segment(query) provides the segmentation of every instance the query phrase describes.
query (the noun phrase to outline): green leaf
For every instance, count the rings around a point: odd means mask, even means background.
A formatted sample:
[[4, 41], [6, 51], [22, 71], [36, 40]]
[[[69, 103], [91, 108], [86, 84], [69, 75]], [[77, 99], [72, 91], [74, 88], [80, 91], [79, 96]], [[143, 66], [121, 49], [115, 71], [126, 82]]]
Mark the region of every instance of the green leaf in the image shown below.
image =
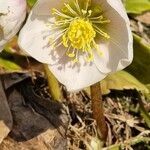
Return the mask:
[[33, 7], [33, 6], [36, 2], [38, 0], [27, 0], [28, 5], [31, 7]]
[[17, 71], [21, 71], [21, 67], [15, 63], [6, 59], [0, 57], [0, 67], [1, 67], [8, 71], [12, 72]]
[[150, 84], [148, 84], [146, 85], [150, 92]]
[[133, 76], [127, 72], [125, 71], [121, 71], [117, 72], [108, 76], [103, 80], [101, 81], [102, 91], [103, 94], [108, 94], [110, 91], [110, 89], [120, 90], [129, 89], [138, 89], [136, 90], [140, 91], [145, 94], [148, 94], [149, 92], [148, 88], [143, 84], [139, 81]]
[[[149, 92], [148, 88], [143, 84], [139, 81], [133, 76], [127, 72], [125, 71], [121, 71], [117, 72], [113, 74], [111, 74], [105, 78], [105, 79], [100, 82], [101, 84], [102, 89], [102, 93], [103, 95], [105, 94], [109, 94], [112, 89], [118, 90], [131, 89], [136, 89], [137, 91], [141, 91], [144, 95], [148, 96]], [[88, 88], [84, 89], [90, 94], [90, 90]]]
[[150, 0], [125, 0], [125, 6], [128, 13], [139, 14], [145, 11], [146, 11], [150, 10]]
[[138, 80], [144, 84], [150, 84], [150, 46], [146, 45], [143, 41], [143, 39], [138, 36], [134, 34], [134, 58], [132, 63], [126, 70], [131, 74], [137, 78]]

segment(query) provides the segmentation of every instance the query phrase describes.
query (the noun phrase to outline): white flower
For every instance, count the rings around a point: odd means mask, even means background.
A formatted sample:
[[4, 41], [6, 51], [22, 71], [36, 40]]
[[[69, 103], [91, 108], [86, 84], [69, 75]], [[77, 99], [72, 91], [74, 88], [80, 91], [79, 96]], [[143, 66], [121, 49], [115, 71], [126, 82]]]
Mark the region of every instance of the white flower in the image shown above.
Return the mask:
[[130, 24], [125, 10], [120, 0], [71, 0], [73, 1], [65, 0], [39, 0], [34, 7], [31, 12], [28, 18], [27, 22], [21, 31], [18, 42], [21, 48], [34, 58], [43, 63], [49, 64], [49, 68], [59, 81], [66, 86], [69, 91], [75, 91], [91, 85], [101, 80], [106, 77], [109, 73], [114, 72], [121, 70], [127, 66], [132, 62], [133, 56], [133, 43], [132, 34], [130, 28]]
[[25, 18], [26, 14], [26, 0], [0, 0], [0, 51], [3, 50], [4, 45], [17, 33], [21, 25]]

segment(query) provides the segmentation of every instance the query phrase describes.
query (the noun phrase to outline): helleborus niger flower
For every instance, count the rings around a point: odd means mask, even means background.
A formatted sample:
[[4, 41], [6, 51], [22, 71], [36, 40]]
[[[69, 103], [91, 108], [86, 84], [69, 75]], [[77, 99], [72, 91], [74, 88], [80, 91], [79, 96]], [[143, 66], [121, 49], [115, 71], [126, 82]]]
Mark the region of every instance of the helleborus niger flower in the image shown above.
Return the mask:
[[124, 68], [130, 64], [133, 58], [133, 50], [132, 46], [133, 42], [132, 35], [130, 29], [130, 23], [124, 8], [120, 0], [39, 0], [34, 7], [31, 12], [28, 18], [27, 22], [23, 28], [20, 33], [19, 39], [19, 43], [20, 47], [24, 50], [30, 55], [39, 61], [48, 64], [51, 71], [59, 81], [65, 85], [69, 91], [73, 91], [78, 90], [91, 85], [101, 80], [106, 77], [109, 73], [114, 72], [120, 70]]
[[26, 12], [26, 0], [0, 0], [0, 51], [3, 50], [4, 45], [17, 33], [20, 28], [21, 25], [25, 18]]

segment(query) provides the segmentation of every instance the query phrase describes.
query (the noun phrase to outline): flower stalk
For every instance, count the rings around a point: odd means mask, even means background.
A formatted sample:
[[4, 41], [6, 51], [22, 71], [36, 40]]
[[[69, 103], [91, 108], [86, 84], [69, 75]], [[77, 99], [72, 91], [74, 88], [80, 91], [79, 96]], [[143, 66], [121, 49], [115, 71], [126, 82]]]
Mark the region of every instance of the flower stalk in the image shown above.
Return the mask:
[[50, 70], [49, 69], [48, 65], [44, 64], [45, 75], [46, 75], [48, 83], [49, 90], [50, 96], [51, 94], [52, 99], [59, 101], [62, 99], [62, 94], [59, 84], [57, 80]]
[[90, 87], [91, 91], [91, 100], [93, 113], [93, 117], [96, 121], [97, 125], [97, 131], [99, 135], [100, 139], [101, 139], [105, 141], [107, 137], [107, 133], [108, 133], [107, 127], [104, 115], [103, 105], [102, 98], [100, 83], [99, 82], [95, 84]]

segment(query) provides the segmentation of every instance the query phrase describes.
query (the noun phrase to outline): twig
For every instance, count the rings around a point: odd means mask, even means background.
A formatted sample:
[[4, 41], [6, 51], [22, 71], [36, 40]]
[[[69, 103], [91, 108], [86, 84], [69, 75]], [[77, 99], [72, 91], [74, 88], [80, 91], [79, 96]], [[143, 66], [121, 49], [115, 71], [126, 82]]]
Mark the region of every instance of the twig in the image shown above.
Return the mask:
[[131, 146], [141, 142], [150, 142], [150, 138], [148, 137], [144, 137], [145, 134], [149, 134], [150, 133], [149, 129], [148, 131], [144, 131], [144, 132], [135, 137], [125, 141], [122, 143], [117, 144], [113, 145], [110, 146], [102, 149], [103, 150], [120, 150], [118, 149], [123, 148], [130, 145]]

